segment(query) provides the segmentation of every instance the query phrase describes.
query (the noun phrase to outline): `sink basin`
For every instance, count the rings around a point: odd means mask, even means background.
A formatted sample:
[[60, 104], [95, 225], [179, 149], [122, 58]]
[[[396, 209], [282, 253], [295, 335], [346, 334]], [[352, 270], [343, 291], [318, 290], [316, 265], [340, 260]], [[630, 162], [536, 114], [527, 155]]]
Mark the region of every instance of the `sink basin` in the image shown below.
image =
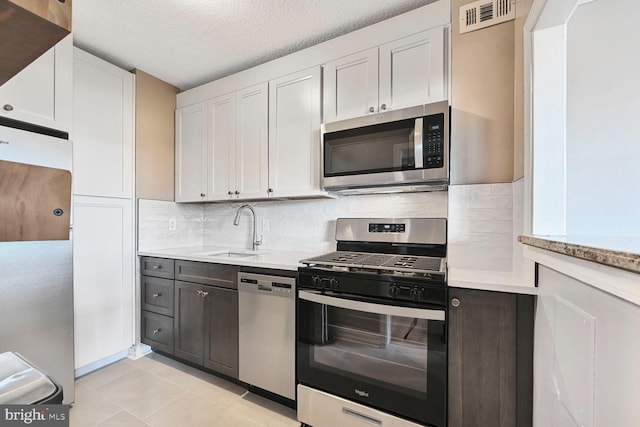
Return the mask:
[[257, 251], [243, 250], [220, 250], [218, 251], [211, 251], [207, 252], [197, 253], [195, 255], [215, 257], [232, 258], [242, 258], [254, 256], [261, 254], [262, 252]]
[[229, 251], [230, 252], [225, 252], [217, 253], [209, 255], [210, 256], [221, 257], [236, 258], [240, 258], [249, 257], [257, 255], [256, 253], [237, 252], [233, 252]]

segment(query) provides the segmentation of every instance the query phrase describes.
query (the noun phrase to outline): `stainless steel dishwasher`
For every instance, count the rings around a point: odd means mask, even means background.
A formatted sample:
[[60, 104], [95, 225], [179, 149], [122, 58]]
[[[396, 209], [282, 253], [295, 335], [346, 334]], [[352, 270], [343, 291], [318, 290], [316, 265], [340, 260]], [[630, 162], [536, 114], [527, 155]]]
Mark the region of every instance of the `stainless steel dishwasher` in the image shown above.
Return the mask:
[[274, 276], [240, 272], [238, 276], [239, 306], [239, 380], [289, 399], [295, 400], [295, 278]]

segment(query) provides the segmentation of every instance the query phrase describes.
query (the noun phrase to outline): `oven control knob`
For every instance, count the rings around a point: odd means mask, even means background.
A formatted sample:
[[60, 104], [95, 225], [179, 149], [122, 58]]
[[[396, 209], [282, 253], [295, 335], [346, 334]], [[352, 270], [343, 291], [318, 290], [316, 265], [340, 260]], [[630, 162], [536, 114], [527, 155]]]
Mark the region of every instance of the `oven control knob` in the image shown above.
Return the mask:
[[331, 278], [329, 282], [329, 288], [332, 289], [338, 289], [339, 285], [339, 283], [337, 279], [333, 278]]
[[312, 283], [313, 287], [317, 288], [321, 288], [322, 286], [322, 281], [320, 277], [318, 276], [313, 276], [312, 279]]
[[418, 287], [416, 286], [412, 288], [411, 287], [409, 294], [411, 299], [415, 300], [419, 300], [420, 292]]
[[389, 297], [394, 298], [398, 297], [397, 296], [398, 291], [398, 287], [394, 284], [393, 284], [389, 287], [388, 292]]

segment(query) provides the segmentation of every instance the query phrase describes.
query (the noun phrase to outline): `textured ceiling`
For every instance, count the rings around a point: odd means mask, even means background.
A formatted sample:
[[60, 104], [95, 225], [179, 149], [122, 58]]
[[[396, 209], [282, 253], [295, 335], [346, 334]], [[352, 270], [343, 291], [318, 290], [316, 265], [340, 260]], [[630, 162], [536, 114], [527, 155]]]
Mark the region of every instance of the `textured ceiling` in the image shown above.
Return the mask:
[[138, 68], [184, 90], [254, 66], [430, 3], [435, 0], [73, 0], [73, 24], [74, 42], [77, 46], [126, 69]]

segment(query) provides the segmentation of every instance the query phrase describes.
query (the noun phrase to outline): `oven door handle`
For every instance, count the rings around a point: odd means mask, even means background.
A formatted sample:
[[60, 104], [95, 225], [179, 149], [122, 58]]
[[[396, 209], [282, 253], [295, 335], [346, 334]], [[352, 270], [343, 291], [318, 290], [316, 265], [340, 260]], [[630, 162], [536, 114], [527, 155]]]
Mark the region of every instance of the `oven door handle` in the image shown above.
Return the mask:
[[445, 310], [422, 309], [418, 308], [394, 306], [383, 304], [378, 304], [327, 296], [319, 293], [300, 290], [299, 293], [299, 298], [303, 300], [345, 309], [353, 310], [376, 314], [389, 315], [401, 317], [414, 318], [429, 320], [441, 321], [445, 320]]

